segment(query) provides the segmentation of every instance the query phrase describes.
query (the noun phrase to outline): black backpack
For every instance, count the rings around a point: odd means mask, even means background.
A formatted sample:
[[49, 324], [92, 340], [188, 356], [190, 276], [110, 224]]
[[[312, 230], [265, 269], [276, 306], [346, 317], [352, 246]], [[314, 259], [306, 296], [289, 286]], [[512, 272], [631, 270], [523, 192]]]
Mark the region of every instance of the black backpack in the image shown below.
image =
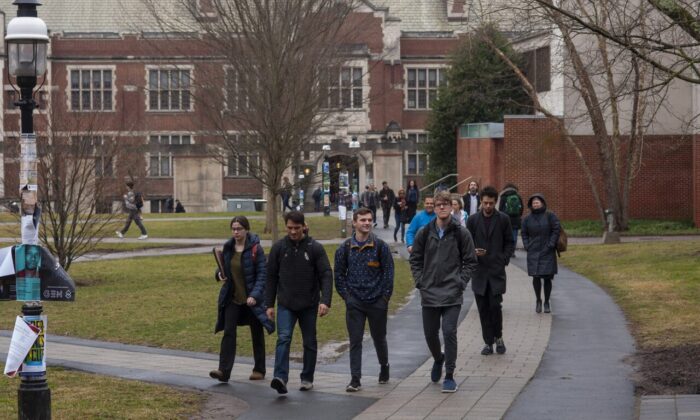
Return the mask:
[[135, 195], [135, 204], [136, 208], [140, 210], [144, 205], [144, 202], [143, 195], [141, 192], [137, 192]]

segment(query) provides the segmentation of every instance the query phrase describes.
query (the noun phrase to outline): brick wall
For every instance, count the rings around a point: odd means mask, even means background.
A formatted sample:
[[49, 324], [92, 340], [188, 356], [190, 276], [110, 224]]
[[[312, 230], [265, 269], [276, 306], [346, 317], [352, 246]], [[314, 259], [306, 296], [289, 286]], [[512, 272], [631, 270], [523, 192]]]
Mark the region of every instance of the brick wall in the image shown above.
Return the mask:
[[694, 136], [693, 153], [693, 174], [694, 204], [694, 219], [696, 227], [700, 227], [700, 135]]
[[[495, 183], [497, 188], [502, 188], [504, 183], [511, 182], [517, 185], [524, 199], [536, 192], [544, 194], [549, 206], [564, 220], [595, 219], [599, 217], [591, 189], [573, 149], [559, 136], [553, 123], [546, 119], [537, 117], [523, 118], [518, 117], [505, 119], [504, 139], [459, 139], [458, 144], [458, 169], [461, 179], [470, 176], [481, 177], [481, 186]], [[698, 223], [700, 173], [697, 156], [700, 145], [700, 139], [695, 138], [694, 145], [690, 138], [682, 136], [647, 136], [644, 144], [643, 164], [633, 181], [630, 199], [630, 218], [670, 219], [694, 219]], [[594, 137], [578, 135], [575, 139], [590, 166], [600, 191], [602, 179]], [[695, 147], [696, 158], [692, 156]], [[604, 191], [601, 197], [604, 203]]]

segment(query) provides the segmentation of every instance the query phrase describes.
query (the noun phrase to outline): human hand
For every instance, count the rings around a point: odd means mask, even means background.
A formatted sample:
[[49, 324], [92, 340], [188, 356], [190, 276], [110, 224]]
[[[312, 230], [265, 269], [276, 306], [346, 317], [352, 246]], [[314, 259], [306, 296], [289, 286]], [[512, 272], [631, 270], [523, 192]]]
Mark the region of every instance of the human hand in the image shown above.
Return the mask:
[[320, 304], [318, 308], [318, 315], [322, 317], [328, 314], [329, 312], [329, 308], [328, 306], [324, 304]]
[[252, 297], [248, 297], [246, 302], [248, 306], [252, 307], [256, 305], [256, 299]]
[[266, 310], [266, 314], [269, 320], [274, 320], [275, 312], [274, 308], [269, 308]]
[[218, 277], [220, 281], [225, 281], [228, 279], [220, 272], [218, 272]]
[[412, 248], [412, 246], [408, 246], [407, 249], [407, 251], [410, 253], [408, 254], [412, 253], [413, 246]]

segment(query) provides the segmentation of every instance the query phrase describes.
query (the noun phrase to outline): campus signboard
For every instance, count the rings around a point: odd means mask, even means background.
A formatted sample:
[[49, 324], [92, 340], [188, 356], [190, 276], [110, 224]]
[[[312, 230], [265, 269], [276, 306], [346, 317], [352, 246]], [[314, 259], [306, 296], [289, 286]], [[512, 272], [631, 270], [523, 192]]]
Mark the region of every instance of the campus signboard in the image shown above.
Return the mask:
[[19, 245], [0, 249], [0, 300], [41, 301], [66, 301], [71, 302], [75, 300], [75, 283], [64, 269], [58, 263], [47, 249], [37, 245]]

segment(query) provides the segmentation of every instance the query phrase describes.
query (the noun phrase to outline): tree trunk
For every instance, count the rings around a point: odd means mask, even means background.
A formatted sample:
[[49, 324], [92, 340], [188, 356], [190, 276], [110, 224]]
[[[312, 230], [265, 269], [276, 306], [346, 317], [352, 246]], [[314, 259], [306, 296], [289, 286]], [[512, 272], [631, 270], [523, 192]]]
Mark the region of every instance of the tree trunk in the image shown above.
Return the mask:
[[271, 233], [273, 242], [277, 241], [279, 237], [278, 228], [278, 206], [276, 201], [277, 197], [275, 189], [267, 188], [266, 192], [267, 196], [266, 217], [266, 221], [264, 231], [264, 233]]

